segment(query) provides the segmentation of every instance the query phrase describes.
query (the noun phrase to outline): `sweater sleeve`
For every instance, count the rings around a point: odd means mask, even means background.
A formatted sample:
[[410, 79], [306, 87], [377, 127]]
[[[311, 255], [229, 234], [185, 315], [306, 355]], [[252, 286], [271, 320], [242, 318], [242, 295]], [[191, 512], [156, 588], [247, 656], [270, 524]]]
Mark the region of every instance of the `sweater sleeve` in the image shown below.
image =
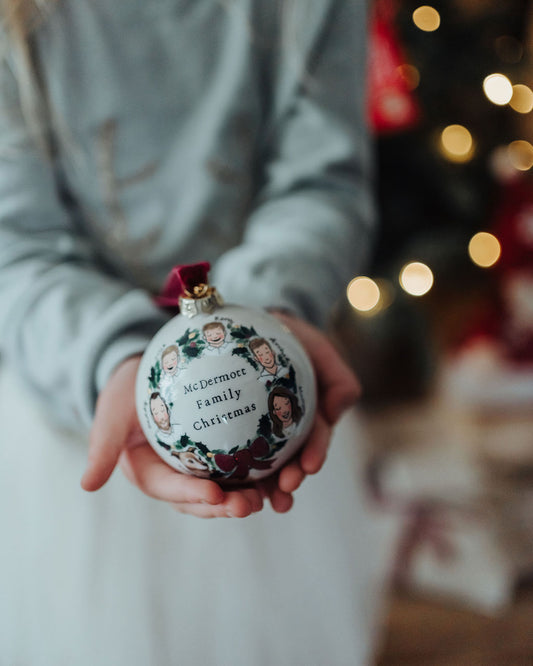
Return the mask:
[[0, 62], [0, 347], [3, 360], [9, 362], [42, 398], [64, 425], [82, 430], [89, 428], [98, 391], [118, 362], [130, 355], [142, 351], [153, 334], [165, 322], [165, 316], [152, 302], [148, 294], [118, 279], [103, 268], [89, 239], [79, 230], [58, 192], [53, 165], [40, 153], [24, 122], [11, 61], [5, 59]]
[[294, 29], [295, 40], [287, 40], [280, 68], [281, 87], [277, 91], [279, 112], [274, 121], [266, 161], [264, 185], [248, 223], [243, 243], [223, 256], [215, 267], [213, 281], [228, 300], [246, 304], [289, 308], [319, 325], [324, 325], [331, 307], [338, 299], [354, 271], [360, 271], [368, 253], [373, 223], [371, 180], [371, 152], [365, 117], [365, 90], [366, 16], [365, 3], [358, 0], [341, 0], [330, 3], [304, 53], [293, 52], [303, 44], [297, 35], [312, 19], [308, 2], [292, 3], [302, 11], [286, 19], [294, 23], [284, 27], [287, 35]]

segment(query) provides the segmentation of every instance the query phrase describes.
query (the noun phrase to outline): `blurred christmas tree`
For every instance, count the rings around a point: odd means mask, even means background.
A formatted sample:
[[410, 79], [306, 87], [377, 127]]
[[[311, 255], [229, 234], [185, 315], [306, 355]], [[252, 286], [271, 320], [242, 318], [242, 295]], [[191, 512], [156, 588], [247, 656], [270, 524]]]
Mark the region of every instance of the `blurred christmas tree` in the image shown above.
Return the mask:
[[[380, 223], [373, 261], [367, 272], [375, 284], [359, 280], [350, 285], [350, 305], [341, 306], [336, 322], [337, 331], [355, 369], [361, 375], [368, 403], [420, 396], [430, 386], [437, 360], [444, 351], [459, 343], [493, 305], [502, 276], [496, 268], [488, 268], [492, 260], [473, 258], [468, 244], [478, 231], [492, 231], [500, 235], [507, 222], [496, 218], [502, 199], [511, 200], [520, 191], [522, 211], [527, 210], [533, 160], [533, 3], [529, 0], [450, 0], [435, 2], [430, 7], [411, 1], [377, 0], [374, 4], [373, 32], [370, 68], [369, 114], [376, 136], [378, 166], [377, 193]], [[402, 277], [402, 268], [416, 261]]]

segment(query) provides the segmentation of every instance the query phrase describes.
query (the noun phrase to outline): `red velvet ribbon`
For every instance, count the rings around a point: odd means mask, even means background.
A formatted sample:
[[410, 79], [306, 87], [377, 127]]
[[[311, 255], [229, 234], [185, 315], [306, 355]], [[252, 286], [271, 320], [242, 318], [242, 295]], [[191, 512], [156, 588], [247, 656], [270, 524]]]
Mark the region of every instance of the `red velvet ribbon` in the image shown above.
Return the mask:
[[209, 262], [200, 262], [195, 264], [177, 265], [170, 271], [162, 291], [155, 299], [156, 304], [165, 308], [179, 309], [179, 298], [187, 292], [193, 293], [194, 287], [199, 285], [208, 283], [208, 275], [210, 268]]
[[259, 437], [246, 449], [238, 450], [235, 454], [215, 454], [214, 459], [218, 467], [224, 472], [231, 472], [227, 478], [244, 479], [248, 476], [250, 469], [258, 469], [262, 470], [271, 468], [272, 461], [257, 460], [269, 454], [269, 447], [268, 443], [264, 437]]

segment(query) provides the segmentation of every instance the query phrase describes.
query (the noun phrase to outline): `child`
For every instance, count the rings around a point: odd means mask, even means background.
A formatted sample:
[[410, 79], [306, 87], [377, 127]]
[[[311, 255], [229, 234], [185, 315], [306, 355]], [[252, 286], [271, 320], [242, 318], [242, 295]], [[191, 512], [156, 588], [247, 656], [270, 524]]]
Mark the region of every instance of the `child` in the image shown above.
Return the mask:
[[170, 345], [163, 350], [161, 357], [162, 374], [159, 383], [159, 390], [167, 402], [173, 402], [175, 398], [174, 393], [175, 384], [178, 377], [179, 369], [179, 347], [176, 345]]
[[[372, 519], [363, 503], [357, 441], [360, 435], [352, 412], [338, 423], [327, 466], [313, 479], [303, 479], [322, 468], [334, 424], [357, 396], [357, 384], [319, 328], [366, 254], [371, 223], [368, 140], [364, 121], [365, 16], [363, 0], [126, 0], [6, 0], [0, 77], [0, 335], [3, 364], [0, 373], [1, 464], [0, 661], [6, 665], [221, 666], [357, 666], [369, 662], [375, 596], [369, 586], [376, 577]], [[223, 490], [211, 480], [178, 474], [157, 457], [140, 432], [134, 404], [134, 382], [141, 352], [169, 315], [153, 302], [173, 264], [210, 260], [212, 282], [229, 302], [272, 308], [308, 349], [321, 389], [317, 419], [302, 452], [274, 477], [257, 486]], [[83, 493], [77, 484], [90, 441], [83, 488], [96, 494]], [[200, 521], [197, 517], [248, 517], [244, 520]], [[122, 470], [107, 482], [117, 463]], [[293, 510], [293, 492], [302, 484]], [[262, 506], [268, 497], [274, 512]]]
[[207, 344], [203, 354], [212, 356], [225, 355], [229, 353], [231, 345], [226, 339], [226, 330], [224, 325], [220, 322], [209, 322], [203, 326], [203, 336]]

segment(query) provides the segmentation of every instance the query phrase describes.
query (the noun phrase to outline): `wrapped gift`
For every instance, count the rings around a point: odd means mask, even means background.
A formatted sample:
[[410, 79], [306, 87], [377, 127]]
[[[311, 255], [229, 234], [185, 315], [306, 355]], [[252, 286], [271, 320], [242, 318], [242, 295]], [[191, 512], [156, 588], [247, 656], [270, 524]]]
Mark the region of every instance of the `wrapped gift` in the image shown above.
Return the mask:
[[475, 508], [455, 507], [441, 503], [420, 502], [412, 504], [407, 512], [404, 530], [397, 545], [393, 581], [398, 586], [424, 592], [441, 598], [465, 604], [477, 611], [491, 614], [501, 611], [510, 602], [514, 588], [515, 570], [512, 562], [504, 551], [496, 515], [487, 508]]
[[[399, 528], [394, 548], [390, 577], [394, 587], [421, 592], [466, 605], [475, 610], [491, 614], [503, 610], [513, 594], [516, 570], [514, 557], [509, 556], [502, 535], [497, 499], [487, 486], [485, 472], [466, 443], [470, 434], [458, 420], [454, 420], [439, 401], [431, 401], [427, 404], [392, 410], [373, 419], [369, 431], [373, 433], [376, 453], [368, 468], [368, 484], [372, 497], [384, 512], [397, 517]], [[386, 436], [391, 438], [387, 447]]]

